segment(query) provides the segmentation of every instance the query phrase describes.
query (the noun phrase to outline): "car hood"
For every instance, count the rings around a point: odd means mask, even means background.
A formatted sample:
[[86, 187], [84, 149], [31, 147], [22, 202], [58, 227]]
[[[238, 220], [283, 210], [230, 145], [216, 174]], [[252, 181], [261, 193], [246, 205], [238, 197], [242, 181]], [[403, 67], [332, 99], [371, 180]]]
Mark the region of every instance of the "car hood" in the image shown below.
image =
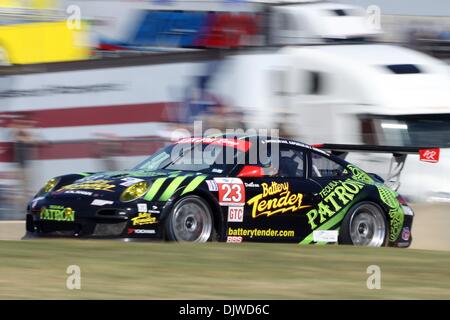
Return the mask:
[[[206, 175], [187, 172], [168, 170], [149, 171], [139, 170], [131, 171], [115, 171], [95, 173], [77, 180], [70, 184], [57, 189], [49, 194], [48, 197], [55, 197], [59, 198], [64, 197], [89, 197], [106, 199], [111, 200], [117, 200], [122, 192], [128, 187], [138, 182], [145, 181], [152, 185], [158, 179], [162, 188], [162, 182], [167, 182], [174, 189], [181, 187], [196, 177], [199, 176], [206, 179]], [[170, 184], [170, 181], [176, 180], [181, 183]]]

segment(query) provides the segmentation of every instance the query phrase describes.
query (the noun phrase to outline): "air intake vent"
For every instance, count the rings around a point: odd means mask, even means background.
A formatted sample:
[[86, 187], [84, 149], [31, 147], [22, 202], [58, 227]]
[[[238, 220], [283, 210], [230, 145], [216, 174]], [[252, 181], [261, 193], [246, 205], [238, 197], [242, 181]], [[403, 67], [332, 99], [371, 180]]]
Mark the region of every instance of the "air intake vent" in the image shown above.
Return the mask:
[[103, 216], [114, 216], [118, 215], [118, 211], [115, 209], [102, 209], [97, 212], [98, 215]]

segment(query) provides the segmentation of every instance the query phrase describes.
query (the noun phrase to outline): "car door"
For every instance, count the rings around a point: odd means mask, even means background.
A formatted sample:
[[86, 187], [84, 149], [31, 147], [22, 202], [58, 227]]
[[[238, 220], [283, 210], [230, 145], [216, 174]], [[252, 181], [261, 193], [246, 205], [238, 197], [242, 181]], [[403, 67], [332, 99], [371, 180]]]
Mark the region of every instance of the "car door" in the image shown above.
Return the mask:
[[[306, 214], [307, 222], [306, 228], [310, 229], [311, 233], [310, 237], [301, 241], [304, 243], [310, 243], [314, 238], [318, 241], [335, 242], [328, 239], [337, 239], [338, 231], [341, 222], [345, 215], [345, 213], [352, 204], [359, 199], [360, 193], [364, 186], [363, 183], [353, 180], [343, 164], [333, 159], [327, 154], [312, 150], [310, 151], [309, 164], [310, 180], [314, 181], [320, 185], [321, 189], [317, 198], [316, 208], [310, 211]], [[321, 237], [322, 240], [317, 240]]]
[[[228, 235], [242, 236], [244, 241], [257, 241], [298, 242], [311, 232], [307, 228], [306, 212], [315, 207], [317, 196], [321, 188], [319, 184], [308, 178], [307, 167], [307, 150], [301, 147], [280, 144], [278, 148], [271, 148], [278, 151], [271, 154], [270, 164], [258, 164], [264, 168], [263, 174], [252, 176], [240, 176], [245, 186], [245, 203], [242, 221], [236, 221], [233, 215], [228, 215]], [[235, 232], [236, 227], [241, 227], [240, 232]], [[238, 225], [232, 221], [240, 222]], [[231, 213], [236, 209], [231, 208]]]

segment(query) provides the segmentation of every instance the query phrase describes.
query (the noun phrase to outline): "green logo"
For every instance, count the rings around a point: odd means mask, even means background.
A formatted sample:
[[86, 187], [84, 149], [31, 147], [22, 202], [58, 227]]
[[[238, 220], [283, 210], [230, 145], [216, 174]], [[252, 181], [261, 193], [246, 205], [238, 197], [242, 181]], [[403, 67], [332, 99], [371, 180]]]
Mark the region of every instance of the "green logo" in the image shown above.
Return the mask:
[[75, 218], [75, 212], [71, 208], [58, 205], [51, 205], [47, 208], [42, 208], [40, 212], [40, 220], [58, 221], [73, 222]]
[[352, 174], [352, 178], [359, 181], [369, 184], [373, 184], [374, 182], [374, 180], [366, 173], [360, 169], [352, 165], [348, 165], [347, 168], [348, 169], [350, 170]]
[[390, 208], [388, 213], [390, 218], [390, 230], [389, 241], [395, 241], [398, 237], [400, 235], [401, 229], [403, 225], [404, 219], [404, 215], [403, 210], [399, 203], [397, 199], [397, 193], [394, 191], [382, 185], [377, 185], [378, 192], [381, 200]]
[[308, 223], [313, 231], [315, 229], [320, 225], [328, 220], [332, 217], [339, 211], [353, 201], [355, 196], [359, 193], [364, 186], [364, 184], [359, 181], [348, 179], [344, 181], [333, 181], [322, 190], [320, 194], [323, 200], [318, 204], [318, 208], [310, 210], [306, 215], [308, 219]]

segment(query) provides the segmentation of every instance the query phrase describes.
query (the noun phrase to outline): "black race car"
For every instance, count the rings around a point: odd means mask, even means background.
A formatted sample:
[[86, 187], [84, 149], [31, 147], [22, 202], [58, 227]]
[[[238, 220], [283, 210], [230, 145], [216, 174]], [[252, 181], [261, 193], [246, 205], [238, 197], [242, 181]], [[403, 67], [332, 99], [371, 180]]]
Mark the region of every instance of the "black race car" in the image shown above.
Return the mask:
[[413, 212], [400, 195], [383, 184], [383, 180], [377, 176], [366, 172], [340, 158], [320, 149], [292, 140], [254, 136], [224, 136], [215, 137], [196, 137], [183, 139], [162, 149], [131, 170], [110, 172], [69, 174], [51, 179], [28, 204], [26, 227], [29, 234], [51, 234], [92, 237], [151, 238], [185, 242], [204, 242], [214, 240], [235, 243], [246, 241], [310, 243], [334, 243], [370, 246], [391, 246], [406, 247], [410, 246]]

